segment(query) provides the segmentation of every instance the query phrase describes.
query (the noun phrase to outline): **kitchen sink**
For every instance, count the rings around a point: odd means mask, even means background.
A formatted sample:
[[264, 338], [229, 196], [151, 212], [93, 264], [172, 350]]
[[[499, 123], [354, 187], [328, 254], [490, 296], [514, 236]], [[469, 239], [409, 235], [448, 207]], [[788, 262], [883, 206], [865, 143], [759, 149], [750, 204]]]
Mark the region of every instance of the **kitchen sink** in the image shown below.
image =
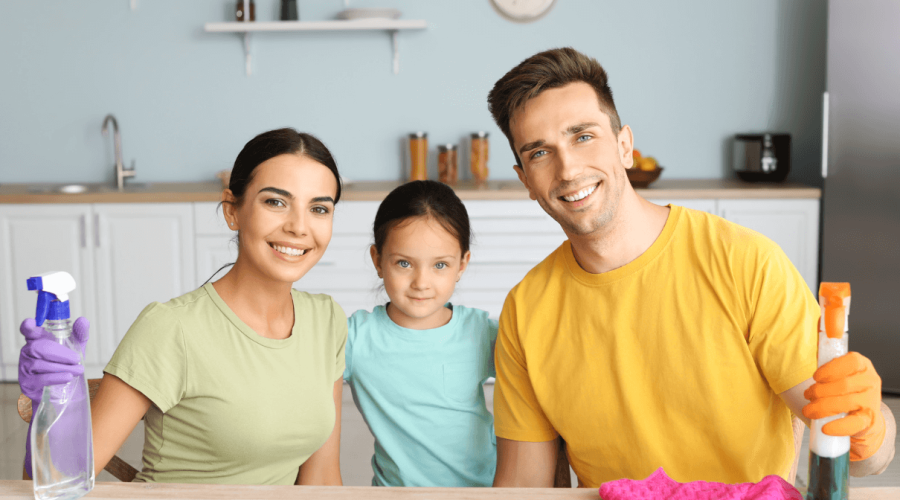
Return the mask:
[[[28, 186], [28, 192], [32, 193], [49, 194], [81, 194], [117, 192], [116, 187], [106, 183], [38, 183]], [[132, 183], [126, 184], [122, 192], [138, 192], [147, 190], [152, 185], [149, 183]]]

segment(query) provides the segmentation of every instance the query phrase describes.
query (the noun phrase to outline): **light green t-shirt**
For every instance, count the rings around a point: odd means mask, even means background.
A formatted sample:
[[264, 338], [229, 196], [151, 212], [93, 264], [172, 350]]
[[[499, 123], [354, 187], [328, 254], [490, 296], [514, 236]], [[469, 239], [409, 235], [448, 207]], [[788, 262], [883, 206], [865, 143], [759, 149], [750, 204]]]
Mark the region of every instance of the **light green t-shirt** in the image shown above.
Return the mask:
[[199, 289], [164, 303], [154, 303], [145, 308], [124, 337], [104, 371], [117, 377], [147, 396], [153, 402], [145, 417], [145, 441], [143, 451], [143, 470], [136, 476], [136, 481], [161, 482], [245, 484], [294, 484], [300, 466], [326, 441], [336, 424], [332, 385], [343, 376], [347, 321], [344, 311], [328, 296], [292, 291], [295, 321], [290, 338], [278, 340], [262, 337], [252, 330], [229, 309], [210, 283]]

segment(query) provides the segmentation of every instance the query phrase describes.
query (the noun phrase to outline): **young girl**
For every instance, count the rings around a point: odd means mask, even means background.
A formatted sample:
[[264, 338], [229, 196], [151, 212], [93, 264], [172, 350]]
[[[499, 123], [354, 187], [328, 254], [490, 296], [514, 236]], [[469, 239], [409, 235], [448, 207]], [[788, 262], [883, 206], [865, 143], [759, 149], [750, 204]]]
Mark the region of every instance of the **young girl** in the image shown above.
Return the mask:
[[455, 305], [448, 302], [470, 259], [470, 228], [466, 209], [450, 187], [434, 181], [415, 181], [399, 187], [388, 195], [378, 209], [374, 224], [375, 242], [369, 252], [391, 302], [370, 312], [361, 309], [349, 319], [345, 377], [352, 390], [354, 399], [376, 440], [372, 463], [374, 474], [372, 484], [378, 486], [492, 486], [496, 463], [496, 446], [492, 416], [487, 409], [481, 384], [494, 374], [493, 347], [497, 334], [497, 322], [488, 318], [488, 312]]

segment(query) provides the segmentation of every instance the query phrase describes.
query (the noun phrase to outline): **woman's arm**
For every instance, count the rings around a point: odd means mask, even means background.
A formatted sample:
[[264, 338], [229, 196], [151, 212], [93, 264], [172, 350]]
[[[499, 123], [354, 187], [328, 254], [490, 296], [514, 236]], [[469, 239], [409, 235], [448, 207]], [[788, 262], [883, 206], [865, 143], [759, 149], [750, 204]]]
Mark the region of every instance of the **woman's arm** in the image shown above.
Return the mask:
[[342, 486], [342, 480], [340, 470], [340, 438], [343, 376], [335, 381], [333, 388], [333, 396], [335, 408], [335, 426], [330, 436], [323, 446], [313, 453], [305, 463], [301, 465], [297, 479], [296, 484], [301, 485], [317, 485]]
[[117, 377], [109, 374], [104, 374], [98, 391], [91, 402], [91, 409], [95, 473], [99, 473], [119, 449], [149, 408], [151, 403], [147, 397]]

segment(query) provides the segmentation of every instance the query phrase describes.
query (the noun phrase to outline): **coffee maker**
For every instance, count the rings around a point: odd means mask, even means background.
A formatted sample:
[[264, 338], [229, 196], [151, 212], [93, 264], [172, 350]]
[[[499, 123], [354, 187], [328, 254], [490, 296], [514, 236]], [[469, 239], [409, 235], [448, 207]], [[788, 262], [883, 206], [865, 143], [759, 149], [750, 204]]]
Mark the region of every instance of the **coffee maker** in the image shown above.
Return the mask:
[[763, 133], [761, 134], [739, 134], [734, 137], [733, 146], [733, 168], [741, 180], [751, 182], [784, 182], [790, 170], [790, 147], [791, 139], [789, 134], [777, 133]]

